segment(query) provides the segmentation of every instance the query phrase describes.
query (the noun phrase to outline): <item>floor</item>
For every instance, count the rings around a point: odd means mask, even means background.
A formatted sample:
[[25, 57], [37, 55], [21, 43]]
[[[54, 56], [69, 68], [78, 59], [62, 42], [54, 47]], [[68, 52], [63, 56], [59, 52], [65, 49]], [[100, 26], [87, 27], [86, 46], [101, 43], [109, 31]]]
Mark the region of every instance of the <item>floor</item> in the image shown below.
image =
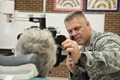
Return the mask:
[[58, 77], [48, 77], [47, 76], [48, 80], [68, 80], [68, 78], [64, 78]]

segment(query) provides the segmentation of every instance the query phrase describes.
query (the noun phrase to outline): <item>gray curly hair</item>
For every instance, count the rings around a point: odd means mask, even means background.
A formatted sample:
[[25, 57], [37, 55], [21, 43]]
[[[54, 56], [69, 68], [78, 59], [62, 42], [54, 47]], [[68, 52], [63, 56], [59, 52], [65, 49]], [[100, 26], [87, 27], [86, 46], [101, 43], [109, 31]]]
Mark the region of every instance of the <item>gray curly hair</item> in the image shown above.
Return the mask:
[[23, 32], [18, 41], [15, 49], [15, 53], [14, 55], [16, 56], [28, 54], [33, 53], [37, 54], [40, 58], [39, 57], [40, 65], [40, 72], [39, 72], [41, 77], [46, 77], [46, 76], [49, 71], [53, 66], [56, 62], [56, 53], [57, 47], [55, 43], [54, 38], [52, 36], [51, 32], [46, 29], [41, 30], [38, 28], [31, 28], [33, 29], [26, 30]]

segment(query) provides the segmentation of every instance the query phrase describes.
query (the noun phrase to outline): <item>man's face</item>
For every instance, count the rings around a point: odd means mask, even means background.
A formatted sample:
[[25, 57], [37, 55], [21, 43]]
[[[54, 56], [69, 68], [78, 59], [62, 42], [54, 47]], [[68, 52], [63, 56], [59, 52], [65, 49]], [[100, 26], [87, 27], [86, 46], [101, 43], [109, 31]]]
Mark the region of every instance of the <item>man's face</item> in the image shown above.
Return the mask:
[[87, 46], [90, 42], [92, 31], [90, 25], [90, 23], [84, 19], [79, 17], [80, 18], [74, 18], [73, 20], [66, 22], [65, 21], [66, 28], [70, 36], [74, 36], [74, 40], [80, 45], [82, 45]]

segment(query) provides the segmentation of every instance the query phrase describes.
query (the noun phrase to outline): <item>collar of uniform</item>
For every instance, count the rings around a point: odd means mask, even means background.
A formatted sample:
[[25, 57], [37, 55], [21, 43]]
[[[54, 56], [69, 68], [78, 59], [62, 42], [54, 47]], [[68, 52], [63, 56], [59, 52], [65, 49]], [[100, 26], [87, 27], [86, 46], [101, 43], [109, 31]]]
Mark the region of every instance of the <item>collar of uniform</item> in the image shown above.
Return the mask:
[[89, 51], [92, 51], [93, 49], [93, 47], [97, 38], [98, 34], [99, 33], [94, 30], [92, 30], [92, 35], [89, 46]]

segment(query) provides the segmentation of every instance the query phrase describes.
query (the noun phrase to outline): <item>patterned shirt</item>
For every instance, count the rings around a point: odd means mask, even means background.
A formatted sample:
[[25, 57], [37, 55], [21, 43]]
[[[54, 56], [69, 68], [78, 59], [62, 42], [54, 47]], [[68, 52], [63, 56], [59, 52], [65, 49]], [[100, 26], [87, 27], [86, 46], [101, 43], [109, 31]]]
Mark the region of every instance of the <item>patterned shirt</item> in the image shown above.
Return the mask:
[[81, 54], [85, 54], [87, 60], [86, 62], [86, 66], [85, 64], [84, 68], [80, 66], [78, 66], [78, 68], [76, 72], [71, 76], [69, 76], [69, 80], [81, 80], [85, 80], [85, 79], [83, 79], [83, 74], [81, 73], [86, 72], [87, 72], [88, 76], [89, 74], [90, 79], [86, 79], [88, 80], [120, 80], [120, 37], [117, 35], [113, 33], [107, 32], [103, 33], [99, 32], [97, 32], [93, 30], [92, 32], [92, 36], [89, 46], [85, 47], [82, 46], [80, 50], [81, 52]]

